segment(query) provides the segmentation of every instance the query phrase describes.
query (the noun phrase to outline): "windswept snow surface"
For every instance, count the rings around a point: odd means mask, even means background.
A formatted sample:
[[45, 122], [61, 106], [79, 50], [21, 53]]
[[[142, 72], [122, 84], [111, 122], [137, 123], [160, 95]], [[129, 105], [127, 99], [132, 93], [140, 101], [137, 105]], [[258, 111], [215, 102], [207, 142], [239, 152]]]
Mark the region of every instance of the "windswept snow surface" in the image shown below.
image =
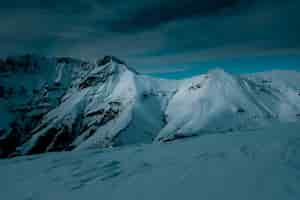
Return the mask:
[[264, 200], [268, 199], [277, 200], [295, 200], [300, 199], [300, 137], [299, 133], [300, 123], [277, 123], [268, 128], [248, 131], [239, 131], [226, 134], [214, 134], [180, 140], [165, 144], [147, 144], [100, 150], [90, 150], [54, 153], [0, 160], [0, 199], [25, 200], [47, 199], [51, 200], [80, 199], [104, 199], [108, 200], [123, 199], [137, 200], [170, 199], [174, 200], [191, 199], [205, 199], [216, 200], [223, 199]]
[[[18, 67], [27, 66], [25, 71], [10, 71], [0, 72], [0, 86], [4, 87], [4, 95], [0, 96], [0, 112], [1, 116], [0, 129], [0, 157], [67, 150], [79, 150], [93, 148], [103, 148], [136, 144], [169, 141], [180, 138], [206, 134], [221, 133], [243, 130], [250, 130], [267, 126], [271, 123], [278, 122], [297, 122], [300, 118], [300, 74], [292, 71], [274, 71], [256, 74], [237, 76], [228, 73], [220, 69], [210, 71], [206, 74], [183, 80], [164, 80], [141, 75], [116, 58], [108, 56], [94, 64], [68, 58], [53, 58], [27, 57], [20, 59], [14, 58], [6, 64], [12, 68], [14, 62]], [[22, 82], [18, 81], [22, 75], [26, 77]]]

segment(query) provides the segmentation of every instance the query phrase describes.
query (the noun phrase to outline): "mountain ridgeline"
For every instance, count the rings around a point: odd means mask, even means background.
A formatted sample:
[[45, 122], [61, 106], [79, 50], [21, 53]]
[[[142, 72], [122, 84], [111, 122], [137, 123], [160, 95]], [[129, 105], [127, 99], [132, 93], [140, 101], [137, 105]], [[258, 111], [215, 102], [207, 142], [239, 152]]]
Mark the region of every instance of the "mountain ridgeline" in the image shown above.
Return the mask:
[[0, 157], [7, 157], [57, 151], [86, 149], [91, 148], [104, 148], [142, 143], [163, 142], [204, 134], [223, 133], [260, 128], [270, 124], [275, 121], [286, 122], [296, 121], [300, 119], [300, 73], [288, 71], [275, 71], [246, 75], [233, 75], [218, 69], [184, 80], [168, 80], [155, 78], [138, 73], [119, 59], [112, 56], [107, 56], [95, 62], [88, 62], [70, 58], [51, 58], [29, 55], [12, 57], [0, 61]]

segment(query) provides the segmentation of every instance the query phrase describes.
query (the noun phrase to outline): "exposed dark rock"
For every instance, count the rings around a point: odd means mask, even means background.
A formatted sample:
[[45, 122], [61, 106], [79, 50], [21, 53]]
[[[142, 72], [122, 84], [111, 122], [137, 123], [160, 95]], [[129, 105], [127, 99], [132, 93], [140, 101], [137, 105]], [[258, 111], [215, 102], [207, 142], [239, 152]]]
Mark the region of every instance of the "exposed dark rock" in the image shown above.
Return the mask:
[[81, 67], [84, 68], [85, 68], [89, 66], [89, 63], [85, 61], [84, 60], [81, 64]]
[[6, 93], [7, 93], [7, 97], [8, 95], [9, 97], [14, 95], [14, 90], [11, 86], [10, 89], [9, 87]]
[[1, 157], [6, 157], [17, 156], [16, 152], [16, 148], [31, 138], [32, 134], [31, 132], [33, 128], [37, 126], [37, 125], [40, 121], [42, 116], [37, 117], [37, 116], [30, 117], [26, 116], [27, 112], [28, 111], [20, 110], [14, 112], [19, 112], [19, 113], [16, 119], [10, 123], [10, 128], [4, 132], [5, 136], [1, 139], [0, 143], [0, 147]]
[[19, 95], [23, 96], [26, 95], [27, 95], [27, 91], [25, 87], [23, 86], [22, 85], [19, 91]]
[[163, 142], [169, 142], [179, 139], [184, 139], [194, 137], [199, 135], [195, 134], [191, 134], [187, 135], [181, 134], [176, 134], [171, 138], [169, 138], [161, 140]]
[[189, 90], [194, 90], [198, 89], [202, 87], [200, 83], [198, 83], [189, 87]]
[[165, 113], [162, 117], [162, 120], [164, 124], [167, 124], [168, 123], [167, 119], [167, 115]]
[[101, 120], [99, 126], [100, 124], [100, 126], [105, 124], [113, 119], [119, 114], [119, 110], [115, 110], [111, 108], [106, 111], [105, 112], [102, 119]]
[[48, 126], [48, 124], [46, 123], [41, 123], [43, 124], [39, 124], [32, 132], [32, 134], [35, 134]]
[[27, 154], [37, 154], [45, 152], [47, 148], [51, 143], [55, 134], [59, 131], [59, 130], [55, 128], [51, 128], [43, 135], [42, 135], [39, 137], [38, 138], [35, 145], [33, 147]]
[[54, 86], [57, 87], [61, 86], [61, 83], [59, 82], [54, 82]]
[[85, 88], [97, 85], [99, 83], [104, 83], [108, 78], [114, 74], [114, 72], [111, 72], [104, 70], [102, 71], [97, 74], [95, 74], [86, 78], [83, 82], [80, 83], [79, 88], [81, 89], [85, 89]]
[[6, 68], [7, 70], [12, 71], [16, 71], [16, 65], [14, 59], [8, 57], [5, 62]]
[[107, 123], [117, 117], [117, 116], [120, 112], [120, 109], [121, 103], [117, 101], [113, 101], [108, 103], [109, 107], [106, 109], [101, 109], [97, 111], [99, 113], [92, 113], [88, 115], [93, 116], [97, 114], [102, 116], [102, 118], [98, 121], [97, 121], [95, 125], [97, 126], [101, 126]]
[[264, 84], [273, 82], [269, 80], [264, 80], [266, 79], [262, 80], [263, 85]]
[[[58, 57], [57, 56], [56, 61], [58, 64], [63, 64], [61, 63], [66, 64], [70, 64], [74, 63], [83, 62], [75, 58], [71, 57]], [[85, 61], [84, 63], [86, 63]]]
[[19, 144], [20, 132], [18, 128], [17, 127], [13, 127], [9, 133], [4, 138], [0, 139], [0, 157], [3, 158], [8, 157], [11, 153], [15, 152], [16, 148]]
[[39, 90], [35, 89], [33, 89], [32, 92], [34, 94], [38, 94], [39, 92]]
[[97, 65], [100, 66], [104, 65], [112, 61], [117, 63], [120, 64], [126, 65], [126, 63], [117, 58], [113, 56], [103, 56], [105, 57], [97, 61]]
[[9, 111], [14, 112], [18, 112], [22, 113], [29, 112], [32, 110], [32, 107], [28, 106], [19, 106], [21, 107], [17, 107]]
[[239, 107], [237, 110], [238, 113], [245, 113], [246, 112], [243, 108]]
[[125, 65], [127, 68], [128, 69], [136, 74], [139, 74], [136, 70], [127, 66], [127, 64], [123, 61], [113, 56], [105, 56], [104, 58], [100, 59], [96, 62], [98, 66], [101, 66], [106, 65], [106, 64], [111, 62], [112, 60], [115, 63], [123, 65]]
[[[37, 139], [34, 144], [31, 148], [26, 154], [36, 154], [46, 152], [55, 151], [70, 150], [75, 147], [70, 147], [70, 146], [75, 138], [80, 133], [80, 129], [82, 117], [82, 115], [78, 115], [71, 127], [67, 125], [62, 125], [58, 127], [52, 127], [48, 129], [47, 128], [48, 124], [40, 124], [40, 127], [37, 128], [33, 131], [31, 131], [31, 135], [33, 135], [43, 129], [47, 129], [47, 131], [43, 133]], [[38, 127], [37, 123], [34, 127]], [[40, 123], [41, 118], [38, 122]]]
[[167, 94], [165, 92], [161, 91], [148, 91], [150, 92], [145, 92], [141, 94], [141, 97], [144, 99], [146, 99], [152, 96], [152, 97], [159, 96], [166, 96]]
[[82, 83], [80, 83], [79, 87], [80, 89], [84, 89], [88, 87], [96, 85], [98, 82], [102, 82], [97, 78], [99, 77], [95, 77], [91, 76], [93, 77], [89, 77], [85, 79]]
[[121, 106], [121, 102], [117, 101], [112, 101], [108, 103], [111, 107], [116, 106], [117, 107]]
[[260, 87], [260, 89], [259, 90], [264, 93], [269, 94], [271, 94], [269, 90], [268, 90], [264, 87]]
[[32, 55], [28, 54], [26, 54], [26, 55], [14, 57], [7, 57], [5, 63], [6, 67], [6, 71], [10, 71], [14, 72], [19, 71], [29, 72], [34, 70], [36, 68], [36, 64], [34, 59]]
[[104, 113], [104, 109], [99, 109], [101, 110], [94, 111], [87, 114], [86, 117], [91, 117], [97, 115], [102, 115]]
[[6, 133], [6, 129], [1, 129], [0, 127], [0, 136], [5, 134]]
[[6, 72], [7, 71], [6, 66], [6, 64], [4, 60], [0, 59], [0, 72]]
[[0, 98], [4, 98], [5, 94], [5, 90], [4, 86], [0, 85]]
[[89, 134], [85, 135], [84, 140], [90, 137], [96, 132], [96, 128], [94, 127], [92, 127], [89, 131], [88, 129], [88, 133]]
[[69, 145], [63, 150], [67, 151], [71, 151], [77, 146], [75, 146], [71, 144], [72, 145]]
[[72, 140], [71, 137], [72, 137], [72, 133], [69, 131], [68, 127], [65, 127], [63, 128], [57, 132], [50, 145], [48, 148], [48, 151], [60, 151], [66, 149], [68, 147]]
[[142, 95], [143, 99], [147, 99], [149, 96], [149, 94], [147, 93], [143, 93]]
[[71, 62], [71, 59], [67, 57], [60, 57], [62, 58], [57, 58], [57, 62], [59, 63], [63, 63], [68, 64]]

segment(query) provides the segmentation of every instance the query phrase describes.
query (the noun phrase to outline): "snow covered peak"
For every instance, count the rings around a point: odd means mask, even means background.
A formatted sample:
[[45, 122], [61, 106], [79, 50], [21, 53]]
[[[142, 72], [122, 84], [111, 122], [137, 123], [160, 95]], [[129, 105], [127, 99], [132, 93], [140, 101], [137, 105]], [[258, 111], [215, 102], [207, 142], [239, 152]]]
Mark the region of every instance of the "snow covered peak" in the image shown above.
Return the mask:
[[112, 86], [118, 84], [119, 80], [124, 80], [120, 78], [124, 75], [129, 74], [135, 75], [136, 73], [128, 68], [125, 63], [116, 58], [112, 56], [105, 56], [104, 58], [98, 61], [96, 65], [92, 70], [87, 73], [87, 75], [82, 77], [80, 82], [79, 84], [79, 88], [82, 89], [92, 86], [96, 86], [99, 87], [102, 85], [110, 85], [110, 89], [112, 90]]
[[100, 59], [96, 62], [97, 64], [97, 66], [109, 68], [109, 67], [114, 69], [110, 69], [114, 71], [120, 70], [123, 71], [128, 70], [136, 74], [139, 74], [132, 68], [131, 68], [123, 61], [114, 56], [105, 56], [101, 59]]
[[227, 75], [230, 73], [225, 72], [225, 70], [221, 68], [216, 68], [211, 70], [210, 71], [209, 69], [208, 74], [216, 75], [220, 75], [218, 76], [223, 75]]
[[207, 74], [207, 76], [211, 78], [212, 79], [219, 81], [225, 81], [223, 82], [230, 81], [231, 81], [236, 78], [231, 74], [227, 72], [220, 68], [215, 68], [217, 69], [210, 70]]
[[113, 62], [119, 64], [126, 65], [125, 62], [124, 62], [117, 58], [113, 56], [104, 56], [103, 58], [97, 61], [97, 65], [100, 66], [106, 65], [107, 63], [111, 63]]

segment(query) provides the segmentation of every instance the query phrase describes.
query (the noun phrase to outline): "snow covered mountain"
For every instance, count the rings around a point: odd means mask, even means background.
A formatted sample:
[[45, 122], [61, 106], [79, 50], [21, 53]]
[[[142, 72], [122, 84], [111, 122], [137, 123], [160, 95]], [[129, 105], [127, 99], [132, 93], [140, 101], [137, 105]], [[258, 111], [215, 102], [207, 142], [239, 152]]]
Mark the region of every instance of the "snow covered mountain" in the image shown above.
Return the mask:
[[235, 76], [218, 69], [209, 72], [186, 80], [166, 80], [154, 78], [139, 74], [115, 57], [107, 56], [95, 63], [86, 62], [69, 58], [49, 58], [27, 55], [27, 56], [8, 58], [0, 63], [0, 153], [1, 157], [66, 150], [77, 150], [91, 148], [101, 148], [133, 144], [170, 141], [179, 138], [211, 133], [225, 133], [240, 130], [247, 130], [269, 125], [275, 121], [288, 122], [300, 120], [300, 74], [296, 72], [275, 71], [263, 73], [239, 76]]

